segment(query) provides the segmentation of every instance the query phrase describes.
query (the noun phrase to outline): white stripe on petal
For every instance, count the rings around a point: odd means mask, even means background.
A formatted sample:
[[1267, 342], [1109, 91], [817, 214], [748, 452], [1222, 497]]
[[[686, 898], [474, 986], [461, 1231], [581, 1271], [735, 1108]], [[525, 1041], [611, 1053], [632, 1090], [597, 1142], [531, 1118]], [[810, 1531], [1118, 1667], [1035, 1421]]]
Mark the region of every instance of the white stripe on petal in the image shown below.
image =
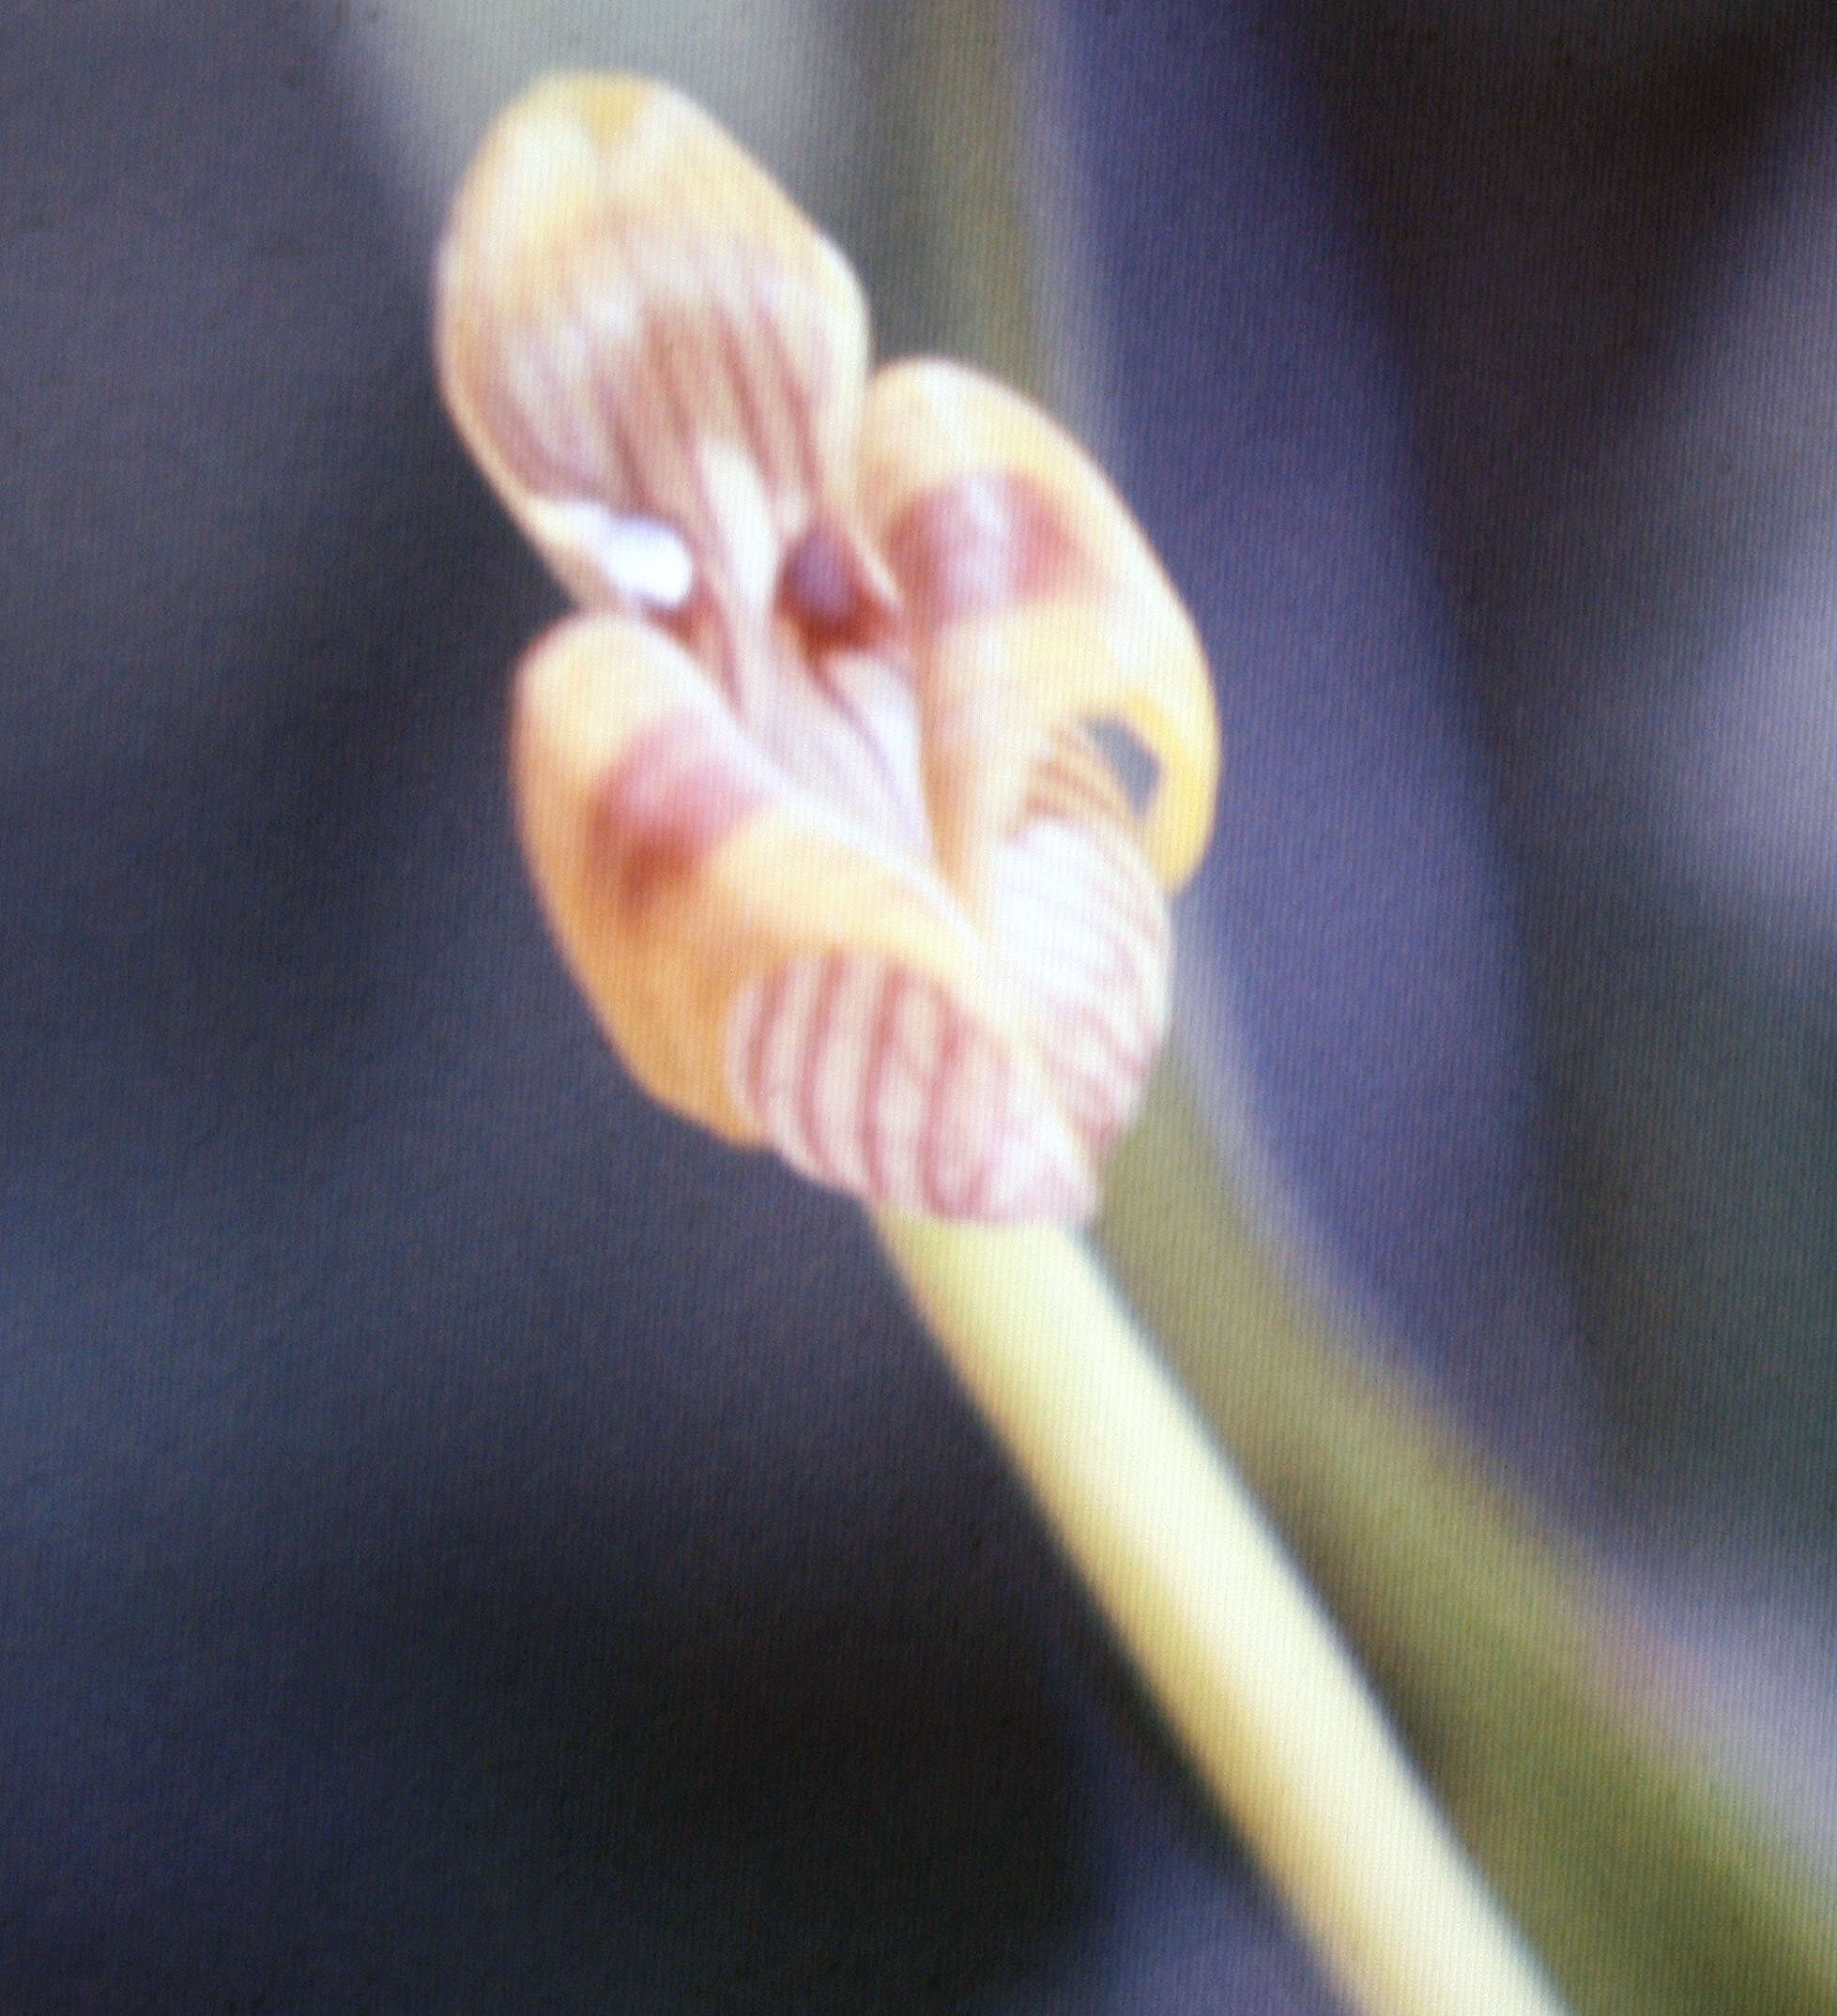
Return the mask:
[[866, 1191], [868, 1175], [862, 1105], [867, 1052], [873, 1034], [873, 1012], [880, 991], [882, 970], [875, 960], [838, 957], [828, 962], [822, 1026], [810, 1028], [806, 1039], [812, 1049], [805, 1061], [809, 1092], [805, 1116], [811, 1135], [812, 1156], [829, 1182], [860, 1195]]
[[944, 1024], [943, 1005], [937, 990], [896, 970], [889, 972], [887, 984], [893, 993], [884, 1035], [878, 1080], [870, 1085], [871, 1100], [864, 1102], [863, 1122], [871, 1165], [880, 1171], [875, 1190], [883, 1199], [918, 1198], [921, 1194], [920, 1158], [930, 1081], [937, 1068]]
[[804, 1172], [820, 1180], [824, 1171], [814, 1166], [799, 1111], [798, 1088], [809, 1022], [822, 979], [822, 961], [800, 958], [782, 968], [776, 1002], [763, 1029], [758, 1032], [751, 1063], [750, 1090], [755, 1110], [769, 1138]]
[[594, 498], [536, 499], [528, 508], [541, 538], [583, 556], [620, 594], [645, 610], [672, 611], [683, 605], [694, 584], [695, 568], [687, 543], [670, 527], [657, 519], [615, 512]]
[[1016, 992], [1045, 1071], [1087, 1145], [1100, 1154], [1132, 1115], [1168, 1023], [1171, 945], [1166, 902], [1149, 866], [1117, 829], [1049, 817], [1032, 819], [996, 854], [990, 892], [990, 939]]

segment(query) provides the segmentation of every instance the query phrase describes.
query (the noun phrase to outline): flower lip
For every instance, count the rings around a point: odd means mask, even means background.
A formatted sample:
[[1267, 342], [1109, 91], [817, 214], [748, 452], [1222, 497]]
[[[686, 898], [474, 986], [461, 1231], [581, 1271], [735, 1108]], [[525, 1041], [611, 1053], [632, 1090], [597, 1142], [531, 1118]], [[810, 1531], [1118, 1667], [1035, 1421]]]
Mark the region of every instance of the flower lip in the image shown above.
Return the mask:
[[[735, 1140], [769, 1142], [806, 1174], [882, 1202], [989, 1218], [1083, 1215], [1095, 1200], [1096, 1167], [1131, 1112], [1167, 1023], [1167, 899], [1203, 845], [1218, 758], [1209, 684], [1193, 628], [1125, 508], [1078, 448], [1038, 409], [965, 367], [924, 359], [867, 371], [865, 307], [846, 264], [712, 121], [661, 85], [579, 76], [542, 84], [500, 118], [461, 187], [439, 256], [436, 343], [446, 401], [490, 481], [586, 610], [536, 645], [518, 681], [515, 792], [537, 889], [578, 979], [631, 1069], [661, 1099]], [[1139, 804], [1095, 723], [1139, 745], [1150, 781]]]

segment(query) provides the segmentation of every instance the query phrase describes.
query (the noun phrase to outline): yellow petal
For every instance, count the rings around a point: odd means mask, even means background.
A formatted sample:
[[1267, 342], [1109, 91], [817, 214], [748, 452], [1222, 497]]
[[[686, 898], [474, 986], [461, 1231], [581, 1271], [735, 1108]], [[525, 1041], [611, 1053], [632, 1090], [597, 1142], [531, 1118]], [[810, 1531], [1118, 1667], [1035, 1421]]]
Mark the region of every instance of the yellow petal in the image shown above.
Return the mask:
[[1139, 738], [1157, 767], [1154, 787], [1138, 822], [1139, 839], [1167, 887], [1178, 886], [1195, 867], [1210, 832], [1219, 764], [1217, 717], [1202, 646], [1182, 603], [1126, 507], [1077, 443], [1034, 405], [971, 369], [927, 359], [887, 366], [872, 378], [863, 417], [861, 508], [900, 582], [917, 634], [930, 808], [945, 869], [974, 901], [988, 871], [988, 853], [1007, 829], [1057, 728], [1069, 722], [1117, 719]]
[[567, 588], [589, 606], [618, 608], [680, 599], [643, 590], [680, 573], [666, 557], [644, 558], [632, 520], [661, 522], [742, 603], [767, 607], [786, 547], [806, 529], [821, 497], [850, 493], [867, 350], [866, 312], [854, 274], [782, 191], [705, 114], [668, 88], [632, 77], [567, 75], [539, 83], [497, 120], [457, 193], [436, 265], [436, 349], [443, 392], [460, 431], [507, 505]]
[[561, 623], [532, 649], [518, 678], [513, 767], [520, 822], [535, 881], [574, 975], [634, 1075], [656, 1098], [735, 1141], [769, 1141], [807, 1172], [883, 1201], [990, 1216], [1083, 1215], [1095, 1198], [1090, 1158], [1061, 1110], [1002, 976], [943, 885], [923, 866], [792, 786], [745, 738], [692, 658], [661, 631], [634, 619], [591, 616]]

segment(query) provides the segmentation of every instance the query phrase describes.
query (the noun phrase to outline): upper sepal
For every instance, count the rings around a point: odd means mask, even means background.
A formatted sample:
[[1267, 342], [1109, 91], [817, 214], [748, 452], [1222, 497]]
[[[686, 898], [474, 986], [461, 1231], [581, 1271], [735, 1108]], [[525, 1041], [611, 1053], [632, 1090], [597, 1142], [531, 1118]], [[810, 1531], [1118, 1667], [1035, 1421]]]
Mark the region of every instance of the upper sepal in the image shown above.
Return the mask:
[[541, 83], [509, 107], [489, 131], [460, 187], [436, 260], [435, 348], [443, 390], [463, 436], [513, 512], [568, 588], [588, 606], [624, 607], [635, 599], [617, 521], [635, 518], [669, 528], [695, 567], [719, 573], [730, 592], [758, 602], [822, 498], [850, 490], [867, 357], [865, 303], [849, 265], [740, 147], [697, 106], [665, 86], [623, 76], [562, 75]]

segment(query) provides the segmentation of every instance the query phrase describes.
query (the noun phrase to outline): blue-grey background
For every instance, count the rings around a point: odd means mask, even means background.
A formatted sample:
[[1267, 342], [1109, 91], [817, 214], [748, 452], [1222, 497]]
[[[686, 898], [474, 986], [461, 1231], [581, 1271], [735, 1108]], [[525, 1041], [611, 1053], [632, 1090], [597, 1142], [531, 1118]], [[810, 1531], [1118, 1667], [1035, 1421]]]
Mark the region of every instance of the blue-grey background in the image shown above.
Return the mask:
[[[1227, 1838], [1207, 1821], [990, 1448], [893, 1293], [855, 1213], [651, 1109], [605, 1055], [546, 945], [510, 840], [501, 752], [507, 667], [559, 602], [450, 438], [426, 364], [424, 266], [310, 8], [14, 0], [0, 22], [0, 2002], [17, 2011], [1310, 2009], [1327, 1997]], [[1486, 1443], [1617, 1557], [1724, 1695], [1798, 1700], [1813, 1762], [1831, 1703], [1780, 1649], [1829, 1605], [1837, 1527], [1830, 723], [1832, 149], [1827, 43], [1786, 9], [1076, 1], [1059, 15], [1059, 90], [1107, 331], [1097, 363], [1121, 480], [1191, 598], [1216, 660], [1231, 758], [1218, 845], [1186, 913], [1186, 985], [1233, 1027], [1269, 1150], [1352, 1291]], [[862, 251], [893, 349], [926, 341], [885, 214]], [[848, 60], [874, 69], [879, 14], [840, 8]], [[866, 169], [898, 152], [886, 107], [850, 140]], [[1763, 1631], [1733, 1589], [1776, 1593]]]

